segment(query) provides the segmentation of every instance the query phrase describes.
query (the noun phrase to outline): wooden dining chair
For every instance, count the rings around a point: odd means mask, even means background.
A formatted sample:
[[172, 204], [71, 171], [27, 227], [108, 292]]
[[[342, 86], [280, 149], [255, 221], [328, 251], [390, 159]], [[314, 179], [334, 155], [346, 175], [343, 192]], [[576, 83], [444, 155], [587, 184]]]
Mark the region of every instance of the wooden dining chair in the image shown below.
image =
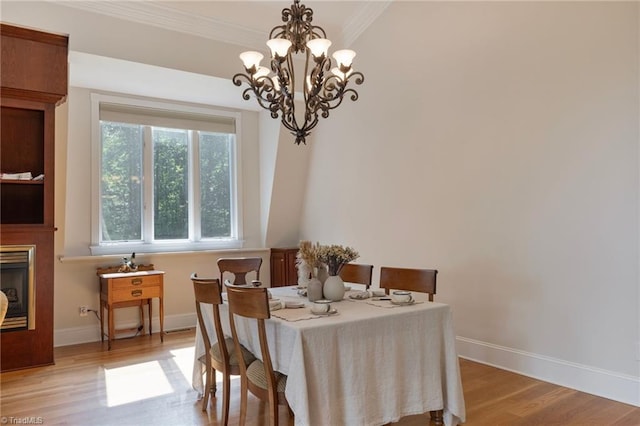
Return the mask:
[[256, 280], [260, 280], [260, 270], [262, 262], [262, 258], [258, 257], [239, 257], [237, 258], [220, 258], [217, 263], [220, 273], [220, 282], [224, 283], [224, 277], [225, 273], [230, 273], [234, 275], [234, 279], [229, 281], [235, 285], [243, 285], [247, 284], [246, 279], [246, 275], [251, 272], [255, 272]]
[[[237, 353], [242, 353], [242, 360], [247, 363], [255, 361], [255, 356], [244, 347], [236, 348], [232, 339], [224, 336], [220, 319], [219, 306], [222, 302], [220, 280], [211, 278], [199, 278], [195, 273], [190, 276], [193, 283], [197, 317], [206, 353], [201, 360], [206, 366], [206, 375], [202, 410], [206, 412], [210, 394], [215, 397], [216, 386], [215, 381], [216, 370], [222, 372], [223, 379], [222, 425], [227, 425], [229, 417], [230, 389], [230, 375], [241, 375]], [[202, 304], [211, 305], [213, 321], [217, 342], [212, 345], [205, 323], [202, 311]]]
[[256, 320], [262, 360], [257, 359], [251, 363], [240, 363], [241, 377], [241, 402], [240, 425], [244, 425], [246, 421], [247, 401], [247, 390], [263, 401], [268, 401], [269, 407], [269, 426], [276, 426], [278, 422], [278, 405], [286, 405], [293, 420], [293, 414], [289, 406], [284, 393], [286, 388], [287, 376], [273, 369], [265, 328], [265, 320], [270, 318], [268, 295], [267, 289], [258, 287], [245, 287], [227, 286], [229, 309], [229, 320], [234, 343], [236, 348], [240, 347], [234, 315]]
[[[419, 292], [428, 294], [428, 300], [433, 302], [436, 291], [436, 279], [438, 271], [433, 269], [417, 269], [386, 267], [381, 267], [380, 274], [380, 288], [385, 290], [387, 296], [392, 289], [399, 290], [403, 290]], [[443, 410], [434, 410], [430, 412], [431, 418], [436, 425], [443, 425]]]
[[388, 267], [382, 267], [380, 271], [380, 288], [385, 290], [388, 295], [391, 289], [412, 291], [424, 293], [427, 293], [429, 301], [433, 301], [436, 293], [436, 278], [438, 271], [433, 269], [415, 269]]
[[371, 285], [372, 277], [373, 265], [362, 264], [346, 263], [341, 267], [339, 274], [342, 279], [345, 283], [350, 283], [365, 284], [367, 291]]

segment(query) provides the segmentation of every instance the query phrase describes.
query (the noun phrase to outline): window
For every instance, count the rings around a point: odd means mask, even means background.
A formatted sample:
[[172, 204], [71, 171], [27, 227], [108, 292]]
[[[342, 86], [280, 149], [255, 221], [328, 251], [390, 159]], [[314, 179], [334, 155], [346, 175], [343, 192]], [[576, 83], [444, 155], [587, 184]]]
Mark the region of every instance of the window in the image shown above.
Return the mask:
[[126, 99], [94, 94], [92, 100], [96, 156], [94, 187], [95, 191], [92, 254], [189, 250], [220, 248], [237, 248], [241, 246], [239, 192], [237, 183], [238, 167], [238, 136], [235, 131], [240, 115], [203, 108]]

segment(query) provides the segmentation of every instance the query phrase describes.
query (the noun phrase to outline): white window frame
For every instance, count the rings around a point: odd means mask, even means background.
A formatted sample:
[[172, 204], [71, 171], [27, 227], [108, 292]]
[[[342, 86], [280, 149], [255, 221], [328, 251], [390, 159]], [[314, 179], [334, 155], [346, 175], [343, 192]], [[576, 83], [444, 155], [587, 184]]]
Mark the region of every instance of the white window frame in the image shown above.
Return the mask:
[[[91, 93], [91, 138], [92, 160], [91, 220], [91, 241], [90, 250], [92, 255], [129, 254], [133, 252], [140, 253], [156, 253], [163, 252], [237, 249], [243, 247], [243, 221], [241, 171], [242, 146], [241, 139], [241, 114], [239, 113], [198, 106], [178, 104], [95, 93]], [[145, 140], [143, 160], [144, 173], [143, 242], [124, 242], [100, 243], [101, 221], [101, 174], [102, 154], [100, 120], [100, 103], [105, 103], [181, 112], [234, 118], [236, 129], [236, 142], [232, 149], [230, 165], [231, 183], [231, 238], [200, 239], [200, 212], [194, 206], [199, 204], [199, 194], [193, 194], [195, 188], [199, 187], [199, 182], [193, 180], [199, 178], [199, 164], [193, 164], [193, 156], [189, 155], [189, 164], [192, 171], [189, 175], [190, 191], [190, 199], [196, 202], [189, 205], [189, 241], [164, 241], [153, 240], [153, 212], [153, 187], [151, 165], [152, 158], [149, 154], [153, 147]], [[193, 149], [198, 149], [199, 140], [194, 140]]]

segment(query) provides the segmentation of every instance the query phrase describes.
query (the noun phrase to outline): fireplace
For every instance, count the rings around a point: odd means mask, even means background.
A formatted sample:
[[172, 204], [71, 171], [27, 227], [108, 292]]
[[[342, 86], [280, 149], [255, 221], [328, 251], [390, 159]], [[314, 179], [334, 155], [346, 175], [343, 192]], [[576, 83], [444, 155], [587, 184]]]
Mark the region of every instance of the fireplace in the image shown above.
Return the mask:
[[6, 295], [9, 302], [6, 317], [0, 328], [1, 332], [7, 332], [21, 330], [35, 330], [35, 275], [34, 271], [35, 257], [35, 245], [5, 245], [0, 247], [0, 288]]

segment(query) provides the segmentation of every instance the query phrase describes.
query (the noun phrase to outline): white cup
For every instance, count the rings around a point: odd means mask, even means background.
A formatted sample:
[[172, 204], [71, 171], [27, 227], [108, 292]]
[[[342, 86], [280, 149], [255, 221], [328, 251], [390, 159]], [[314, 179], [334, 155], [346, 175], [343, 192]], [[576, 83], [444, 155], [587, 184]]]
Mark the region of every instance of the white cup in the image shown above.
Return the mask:
[[404, 304], [405, 303], [410, 303], [413, 301], [413, 297], [411, 293], [412, 292], [399, 290], [397, 291], [393, 291], [391, 296], [393, 302], [398, 303]]
[[317, 314], [327, 313], [329, 312], [331, 308], [330, 301], [328, 300], [320, 299], [322, 300], [317, 300], [311, 304], [311, 312]]
[[382, 297], [386, 296], [386, 293], [384, 289], [370, 289], [372, 297]]

